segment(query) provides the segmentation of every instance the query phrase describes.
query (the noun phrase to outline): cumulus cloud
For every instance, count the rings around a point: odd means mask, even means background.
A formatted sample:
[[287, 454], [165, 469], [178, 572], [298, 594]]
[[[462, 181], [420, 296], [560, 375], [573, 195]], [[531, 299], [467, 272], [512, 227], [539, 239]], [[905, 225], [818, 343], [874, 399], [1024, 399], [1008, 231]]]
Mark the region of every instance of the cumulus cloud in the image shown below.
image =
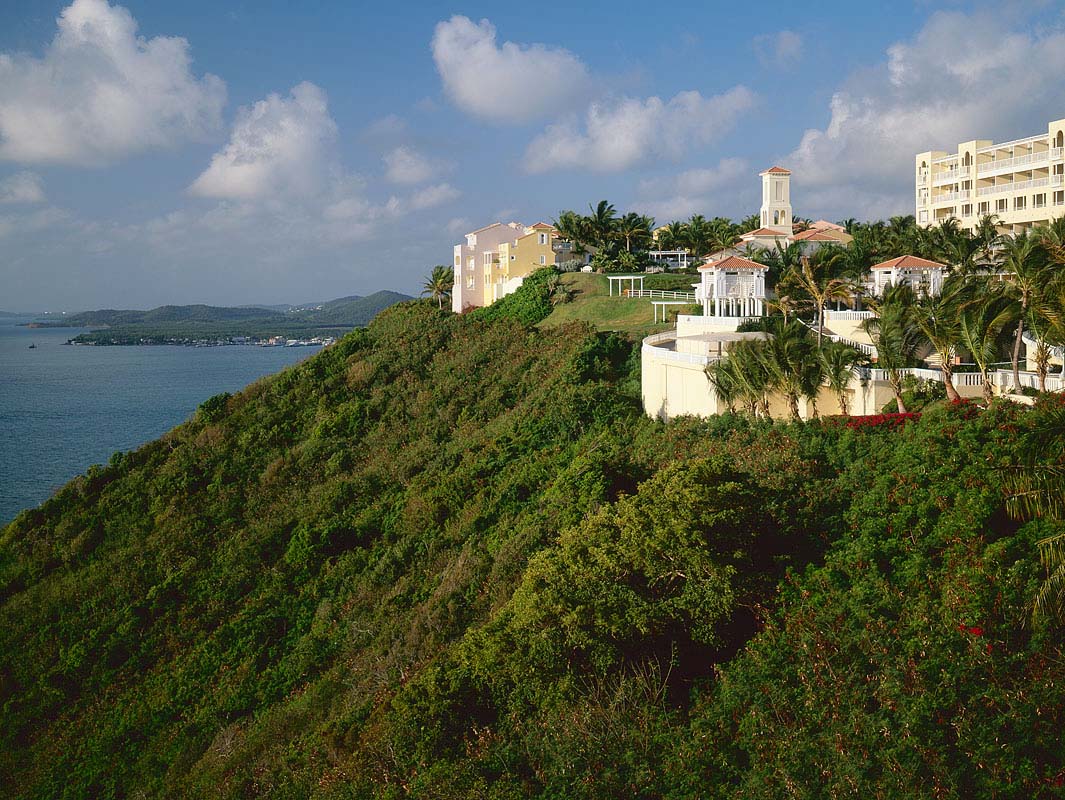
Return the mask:
[[415, 210], [422, 210], [437, 207], [456, 200], [462, 193], [446, 182], [428, 187], [417, 192], [413, 195], [410, 201], [411, 208]]
[[675, 175], [650, 178], [640, 182], [638, 190], [639, 198], [634, 204], [640, 211], [650, 214], [660, 220], [683, 219], [694, 213], [722, 213], [730, 211], [738, 195], [749, 194], [757, 179], [746, 161], [739, 158], [723, 158], [713, 167], [687, 170]]
[[209, 166], [189, 187], [193, 194], [213, 198], [248, 199], [290, 194], [308, 195], [321, 190], [327, 171], [327, 148], [336, 138], [337, 128], [328, 110], [325, 92], [312, 83], [304, 82], [294, 87], [286, 98], [275, 93], [249, 107], [240, 109], [229, 140], [225, 147], [214, 155]]
[[520, 44], [508, 41], [497, 44], [495, 27], [486, 19], [476, 23], [464, 16], [458, 15], [437, 24], [431, 44], [433, 57], [446, 94], [457, 107], [473, 115], [498, 123], [520, 124], [554, 115], [587, 98], [592, 83], [582, 60], [569, 51], [540, 44]]
[[803, 42], [801, 35], [789, 30], [783, 30], [776, 33], [761, 34], [753, 38], [753, 44], [755, 53], [762, 65], [768, 67], [787, 67], [794, 66], [802, 56]]
[[127, 155], [204, 138], [219, 127], [226, 96], [225, 83], [210, 73], [199, 79], [192, 73], [188, 42], [184, 38], [163, 36], [147, 39], [137, 36], [137, 23], [125, 7], [109, 5], [105, 0], [76, 0], [58, 17], [56, 35], [41, 58], [0, 53], [0, 158], [23, 163], [56, 163], [96, 165], [112, 162]]
[[0, 180], [0, 204], [34, 204], [44, 202], [45, 196], [41, 179], [37, 174], [28, 171], [24, 171]]
[[739, 117], [755, 104], [755, 95], [745, 87], [737, 86], [722, 94], [706, 97], [696, 91], [681, 92], [667, 101], [655, 96], [644, 99], [624, 97], [614, 101], [593, 102], [586, 113], [583, 129], [572, 119], [551, 125], [530, 143], [525, 155], [526, 171], [537, 173], [558, 169], [587, 169], [600, 172], [612, 172], [626, 169], [653, 157], [677, 160], [694, 147], [704, 146], [714, 141], [731, 129]]
[[412, 147], [406, 146], [400, 146], [393, 149], [385, 155], [383, 159], [386, 167], [386, 179], [393, 183], [403, 185], [413, 185], [425, 182], [435, 177], [447, 169], [447, 165], [437, 160], [429, 158]]
[[[794, 172], [794, 185], [819, 190], [830, 205], [820, 207], [839, 215], [912, 213], [912, 174], [914, 154], [927, 150], [953, 150], [958, 142], [979, 138], [1006, 140], [1045, 131], [1047, 122], [1065, 106], [1065, 33], [1058, 29], [1008, 30], [1000, 14], [942, 12], [933, 15], [913, 40], [892, 45], [879, 67], [853, 75], [834, 93], [829, 106], [829, 123], [822, 129], [808, 129], [785, 163]], [[942, 42], [967, 41], [965, 49], [944, 47]]]

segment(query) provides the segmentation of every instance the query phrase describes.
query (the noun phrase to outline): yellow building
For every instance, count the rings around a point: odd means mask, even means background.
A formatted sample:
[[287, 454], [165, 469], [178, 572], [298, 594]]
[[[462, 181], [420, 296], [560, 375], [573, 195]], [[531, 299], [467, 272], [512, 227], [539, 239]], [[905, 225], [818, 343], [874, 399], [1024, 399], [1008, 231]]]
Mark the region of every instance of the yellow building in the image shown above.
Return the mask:
[[456, 273], [456, 288], [453, 293], [453, 310], [460, 312], [470, 308], [488, 305], [516, 290], [525, 277], [541, 267], [554, 265], [572, 258], [572, 243], [561, 240], [555, 227], [543, 222], [528, 227], [513, 223], [506, 224], [496, 223], [466, 235], [467, 244], [455, 246], [454, 262]]
[[917, 154], [915, 161], [915, 198], [917, 223], [924, 226], [939, 224], [953, 216], [959, 220], [963, 228], [974, 230], [984, 215], [997, 214], [1001, 232], [1016, 233], [1065, 215], [1065, 120], [1050, 121], [1046, 133], [997, 144], [987, 140], [973, 140], [959, 144], [956, 152], [932, 151]]

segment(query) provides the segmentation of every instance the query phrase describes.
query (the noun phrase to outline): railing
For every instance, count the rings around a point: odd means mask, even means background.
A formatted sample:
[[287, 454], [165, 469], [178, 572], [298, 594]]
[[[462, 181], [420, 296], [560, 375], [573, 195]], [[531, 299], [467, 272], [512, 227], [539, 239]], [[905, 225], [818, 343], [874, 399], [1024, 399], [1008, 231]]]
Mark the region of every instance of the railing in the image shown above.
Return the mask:
[[[1038, 373], [1024, 371], [1019, 372], [1020, 387], [1014, 387], [1012, 370], [996, 370], [994, 374], [994, 384], [1003, 390], [1013, 387], [1039, 389]], [[1065, 389], [1065, 378], [1060, 374], [1046, 376], [1046, 390], [1050, 392], [1058, 392]]]
[[623, 290], [623, 296], [627, 296], [631, 298], [657, 298], [664, 299], [685, 300], [696, 303], [696, 296], [694, 292], [688, 292], [664, 290]]
[[[943, 373], [940, 369], [917, 368], [905, 368], [897, 370], [900, 375], [909, 376], [920, 379], [938, 382], [943, 382]], [[952, 375], [952, 384], [956, 387], [980, 387], [983, 383], [982, 375], [978, 372], [957, 372]], [[865, 376], [874, 381], [888, 382], [890, 370], [871, 368], [864, 371]]]
[[876, 316], [874, 312], [870, 311], [857, 311], [853, 310], [841, 311], [825, 310], [825, 320], [856, 321], [860, 321], [872, 318]]
[[669, 331], [664, 333], [649, 336], [644, 339], [641, 350], [644, 356], [649, 355], [661, 360], [704, 366], [719, 359], [716, 355], [704, 355], [678, 352], [674, 349], [669, 349], [657, 346], [665, 342], [677, 340], [675, 331]]
[[1009, 168], [1012, 169], [1033, 164], [1043, 163], [1049, 160], [1051, 154], [1047, 151], [1046, 151], [1021, 156], [1016, 156], [1011, 158], [995, 160], [976, 165], [978, 173], [990, 172]]
[[968, 178], [971, 173], [971, 167], [962, 167], [939, 173], [934, 175], [933, 185], [938, 185], [944, 183], [954, 182], [962, 178]]
[[1048, 177], [1008, 183], [978, 189], [978, 196], [984, 196], [992, 194], [1025, 190], [1031, 188], [1039, 188], [1047, 186], [1053, 186], [1062, 185], [1065, 176], [1058, 175]]
[[961, 199], [968, 199], [972, 190], [961, 190], [961, 191], [937, 195], [933, 195], [932, 202], [934, 204], [953, 201]]

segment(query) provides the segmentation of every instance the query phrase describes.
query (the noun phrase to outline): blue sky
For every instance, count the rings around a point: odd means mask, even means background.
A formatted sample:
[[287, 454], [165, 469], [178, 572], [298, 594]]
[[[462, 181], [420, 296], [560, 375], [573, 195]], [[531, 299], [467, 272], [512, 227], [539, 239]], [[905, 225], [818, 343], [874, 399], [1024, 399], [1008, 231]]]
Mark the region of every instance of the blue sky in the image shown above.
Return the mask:
[[465, 231], [502, 217], [531, 223], [605, 198], [665, 222], [697, 213], [738, 218], [758, 210], [758, 171], [777, 162], [792, 169], [794, 210], [803, 217], [872, 218], [912, 212], [912, 155], [970, 138], [1005, 139], [1034, 134], [1065, 113], [1065, 15], [1056, 3], [820, 3], [803, 9], [795, 3], [660, 5], [651, 16], [645, 3], [614, 3], [607, 9], [546, 2], [519, 9], [495, 4], [141, 2], [0, 0], [0, 309], [145, 307], [166, 303], [303, 302], [390, 288], [415, 294], [432, 264], [450, 262], [450, 247]]

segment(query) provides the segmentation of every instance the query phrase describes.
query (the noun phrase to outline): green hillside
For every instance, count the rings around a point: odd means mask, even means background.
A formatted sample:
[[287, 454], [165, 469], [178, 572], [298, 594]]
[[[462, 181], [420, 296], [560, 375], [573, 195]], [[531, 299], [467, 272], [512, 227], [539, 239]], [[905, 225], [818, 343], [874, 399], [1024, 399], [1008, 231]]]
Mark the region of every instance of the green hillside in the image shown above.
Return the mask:
[[[572, 293], [570, 302], [557, 304], [548, 318], [544, 321], [544, 325], [551, 326], [575, 322], [588, 322], [600, 330], [624, 332], [639, 335], [664, 330], [669, 326], [665, 324], [653, 324], [653, 307], [650, 299], [610, 296], [608, 292], [608, 280], [606, 275], [579, 273], [568, 273], [561, 276], [561, 282]], [[696, 281], [696, 277], [684, 275], [645, 275], [644, 284], [646, 289], [663, 289], [669, 291], [692, 291], [691, 284]], [[692, 309], [684, 306], [670, 307], [670, 314], [691, 313]]]
[[1014, 521], [1005, 513], [1001, 479], [1028, 431], [1060, 434], [1061, 405], [939, 405], [917, 417], [779, 424], [728, 417], [661, 424], [642, 416], [638, 399], [638, 343], [582, 325], [529, 326], [549, 312], [538, 277], [489, 312], [454, 317], [429, 302], [399, 303], [322, 353], [237, 395], [213, 398], [180, 428], [75, 480], [39, 509], [23, 512], [0, 535], [0, 794], [11, 797], [460, 798], [1058, 797], [1065, 779], [1065, 645], [1059, 626], [1031, 620], [1028, 604], [1042, 577], [1035, 543], [1058, 523]]
[[320, 310], [298, 313], [293, 315], [314, 324], [323, 325], [365, 326], [382, 310], [396, 303], [412, 299], [407, 295], [390, 291], [380, 291], [365, 297], [350, 297], [337, 299], [323, 304]]

